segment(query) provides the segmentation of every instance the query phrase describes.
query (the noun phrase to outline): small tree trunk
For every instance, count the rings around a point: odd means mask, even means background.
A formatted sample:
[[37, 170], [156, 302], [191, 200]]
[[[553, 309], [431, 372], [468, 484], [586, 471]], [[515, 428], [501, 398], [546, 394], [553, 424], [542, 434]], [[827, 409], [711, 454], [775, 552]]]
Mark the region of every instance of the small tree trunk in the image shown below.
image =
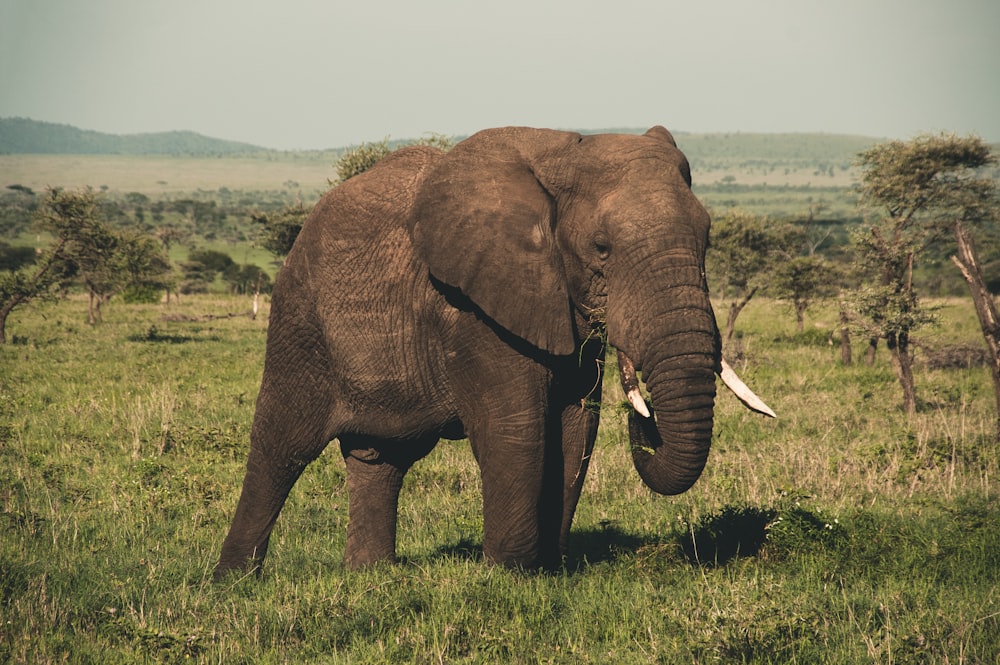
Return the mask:
[[16, 296], [1, 307], [0, 310], [0, 344], [6, 344], [7, 340], [5, 330], [7, 318], [14, 308], [21, 303], [23, 299], [20, 297]]
[[93, 290], [89, 290], [88, 313], [88, 325], [96, 325], [95, 306], [96, 296]]
[[908, 337], [906, 333], [890, 334], [886, 339], [893, 367], [901, 384], [903, 395], [903, 403], [904, 411], [909, 415], [916, 413], [916, 396], [914, 379], [912, 371], [912, 357], [910, 350]]
[[840, 302], [840, 344], [841, 360], [842, 364], [846, 366], [852, 364], [852, 351], [849, 322], [849, 316], [845, 301], [841, 297]]
[[795, 302], [795, 306], [797, 323], [797, 329], [798, 333], [804, 333], [804, 312], [806, 311], [808, 304], [806, 300], [799, 300]]
[[88, 322], [91, 326], [102, 322], [102, 305], [110, 299], [110, 296], [98, 293], [92, 289], [89, 289]]
[[877, 349], [879, 340], [879, 336], [871, 336], [869, 339], [869, 343], [866, 351], [865, 360], [866, 365], [871, 366], [875, 363]]
[[735, 301], [731, 304], [727, 318], [726, 331], [726, 336], [725, 338], [727, 343], [731, 341], [734, 334], [736, 320], [738, 316], [752, 298], [758, 289], [758, 287], [753, 287], [747, 294], [745, 298], [739, 301]]
[[1000, 443], [1000, 324], [995, 303], [985, 284], [975, 248], [971, 238], [960, 222], [955, 222], [955, 231], [958, 249], [957, 255], [950, 257], [959, 269], [969, 286], [990, 357], [990, 363], [996, 401], [997, 415], [995, 438]]

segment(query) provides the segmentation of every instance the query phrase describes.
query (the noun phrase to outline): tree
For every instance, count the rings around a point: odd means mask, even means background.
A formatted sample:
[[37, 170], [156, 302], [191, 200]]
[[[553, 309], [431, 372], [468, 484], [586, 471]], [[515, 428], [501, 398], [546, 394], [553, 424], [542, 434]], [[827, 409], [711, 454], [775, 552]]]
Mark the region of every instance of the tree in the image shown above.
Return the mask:
[[855, 294], [854, 306], [864, 329], [872, 340], [885, 339], [892, 363], [903, 392], [903, 406], [907, 413], [914, 413], [916, 408], [916, 394], [912, 368], [913, 362], [911, 340], [914, 331], [934, 320], [933, 315], [921, 307], [919, 299], [913, 286], [913, 266], [917, 249], [911, 240], [890, 222], [890, 234], [878, 223], [855, 234], [858, 271], [869, 278]]
[[[872, 226], [867, 244], [867, 258], [876, 262], [870, 267], [879, 273], [877, 284], [889, 306], [886, 312], [897, 319], [894, 334], [892, 326], [884, 327], [884, 332], [895, 337], [886, 337], [901, 381], [905, 381], [905, 362], [910, 360], [907, 346], [912, 325], [919, 325], [922, 319], [913, 285], [913, 266], [927, 248], [952, 236], [958, 249], [955, 261], [969, 285], [988, 347], [993, 357], [993, 375], [998, 407], [997, 436], [1000, 440], [1000, 331], [997, 327], [995, 308], [987, 291], [971, 237], [966, 231], [966, 226], [984, 226], [999, 219], [995, 181], [981, 172], [984, 167], [997, 162], [986, 143], [976, 136], [960, 137], [949, 134], [926, 134], [907, 141], [891, 141], [875, 145], [859, 155], [858, 165], [862, 168], [861, 186], [862, 202], [880, 209], [885, 216]], [[912, 380], [910, 387], [904, 386], [904, 403], [910, 413], [915, 409], [915, 399], [907, 398], [906, 391], [912, 391]]]
[[58, 280], [60, 272], [55, 268], [63, 259], [61, 252], [65, 244], [65, 239], [58, 239], [54, 245], [37, 257], [34, 263], [23, 265], [13, 270], [0, 270], [0, 344], [6, 344], [6, 322], [10, 314], [18, 307], [47, 294], [52, 286]]
[[959, 269], [970, 288], [991, 361], [991, 373], [994, 385], [997, 416], [995, 439], [1000, 444], [1000, 320], [994, 300], [986, 286], [973, 240], [962, 223], [958, 221], [955, 225], [955, 230], [958, 249], [957, 254], [952, 256], [953, 261]]
[[71, 264], [72, 272], [80, 278], [89, 294], [88, 322], [94, 324], [101, 319], [101, 306], [120, 285], [121, 270], [118, 261], [119, 236], [100, 218], [101, 208], [98, 197], [90, 188], [73, 191], [49, 189], [39, 209], [38, 218], [42, 225], [63, 241], [62, 254], [65, 261]]
[[157, 241], [150, 236], [132, 229], [113, 229], [104, 221], [100, 197], [89, 188], [72, 191], [49, 188], [36, 215], [39, 223], [58, 239], [60, 261], [52, 266], [59, 269], [59, 278], [73, 278], [81, 281], [89, 295], [88, 322], [93, 325], [101, 320], [101, 306], [113, 295], [125, 289], [131, 299], [147, 300], [166, 285], [166, 276], [170, 270], [169, 260]]
[[729, 308], [724, 338], [728, 343], [733, 337], [737, 317], [764, 284], [773, 267], [777, 256], [786, 256], [789, 237], [788, 229], [773, 223], [767, 218], [741, 211], [730, 211], [713, 220], [710, 243], [707, 259], [713, 270], [722, 277], [724, 298], [731, 290], [734, 296]]
[[170, 278], [171, 266], [169, 259], [159, 242], [151, 236], [134, 231], [121, 231], [119, 239], [119, 261], [123, 274], [123, 295], [127, 302], [157, 302], [161, 292], [172, 287], [172, 282]]
[[182, 264], [184, 281], [181, 286], [181, 292], [188, 293], [205, 292], [219, 274], [223, 274], [235, 266], [235, 262], [228, 254], [215, 250], [200, 249], [191, 251], [187, 262]]
[[835, 270], [822, 258], [812, 255], [794, 257], [776, 264], [771, 285], [771, 289], [774, 295], [791, 300], [796, 313], [797, 329], [800, 334], [804, 329], [804, 315], [809, 305], [818, 298], [833, 294], [837, 283]]
[[100, 320], [100, 305], [118, 286], [129, 282], [128, 275], [136, 279], [146, 274], [147, 269], [140, 266], [138, 248], [144, 246], [138, 235], [125, 236], [109, 228], [101, 219], [101, 206], [97, 195], [90, 189], [71, 191], [49, 188], [36, 212], [36, 221], [55, 236], [54, 244], [40, 255], [33, 266], [0, 274], [0, 342], [5, 341], [5, 326], [7, 317], [17, 307], [47, 294], [55, 283], [71, 277], [80, 277], [89, 292], [88, 321], [93, 324]]
[[816, 216], [826, 210], [828, 206], [823, 201], [815, 205], [810, 205], [807, 216], [796, 223], [801, 227], [802, 245], [805, 252], [809, 257], [814, 257], [820, 246], [827, 242], [833, 232], [831, 228], [822, 229]]
[[223, 279], [230, 287], [233, 293], [239, 295], [244, 295], [269, 291], [271, 282], [270, 276], [261, 268], [253, 264], [246, 264], [238, 265], [234, 263], [223, 271]]
[[295, 205], [286, 207], [274, 213], [256, 213], [252, 214], [252, 220], [264, 227], [259, 239], [262, 246], [269, 251], [279, 257], [286, 257], [296, 239], [309, 212], [300, 201]]

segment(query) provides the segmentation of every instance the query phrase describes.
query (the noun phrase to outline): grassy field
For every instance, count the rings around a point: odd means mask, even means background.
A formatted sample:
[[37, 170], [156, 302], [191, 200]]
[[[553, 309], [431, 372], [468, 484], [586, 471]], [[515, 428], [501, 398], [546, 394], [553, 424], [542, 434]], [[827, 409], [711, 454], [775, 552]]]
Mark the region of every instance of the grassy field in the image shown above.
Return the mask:
[[328, 151], [295, 153], [263, 153], [257, 156], [204, 157], [131, 155], [0, 155], [0, 187], [19, 184], [41, 193], [48, 186], [73, 188], [89, 186], [96, 190], [106, 187], [119, 193], [138, 192], [152, 197], [183, 194], [200, 190], [212, 191], [224, 187], [234, 190], [265, 191], [286, 188], [301, 189], [304, 197], [316, 198], [330, 187], [326, 180], [335, 177], [336, 154]]
[[[278, 522], [263, 578], [210, 583], [211, 570], [236, 502], [263, 356], [267, 317], [225, 316], [250, 309], [246, 300], [199, 296], [168, 305], [110, 305], [100, 327], [84, 325], [86, 304], [80, 297], [15, 312], [7, 329], [16, 342], [0, 349], [0, 662], [447, 663], [995, 663], [1000, 649], [1000, 452], [991, 437], [992, 399], [987, 369], [917, 370], [921, 410], [909, 420], [901, 413], [899, 389], [884, 354], [875, 366], [839, 366], [827, 338], [836, 312], [820, 308], [809, 314], [807, 333], [796, 335], [791, 308], [771, 301], [753, 302], [739, 318], [742, 375], [780, 414], [773, 422], [745, 411], [728, 392], [719, 395], [713, 451], [703, 478], [684, 496], [652, 496], [631, 468], [618, 388], [609, 380], [600, 437], [571, 540], [572, 555], [561, 574], [525, 574], [491, 567], [482, 561], [478, 472], [467, 443], [443, 443], [409, 474], [401, 503], [399, 564], [349, 574], [341, 564], [348, 510], [343, 464], [334, 445], [305, 472]], [[972, 306], [966, 300], [940, 301], [943, 324], [924, 335], [922, 352], [950, 343], [980, 343]]]

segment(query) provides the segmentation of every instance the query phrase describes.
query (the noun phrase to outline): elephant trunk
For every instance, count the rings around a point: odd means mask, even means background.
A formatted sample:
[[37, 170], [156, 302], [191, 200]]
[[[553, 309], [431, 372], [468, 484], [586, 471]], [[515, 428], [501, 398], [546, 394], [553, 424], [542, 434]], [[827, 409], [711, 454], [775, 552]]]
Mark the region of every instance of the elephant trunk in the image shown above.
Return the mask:
[[[644, 483], [654, 491], [663, 494], [679, 494], [690, 488], [699, 477], [706, 463], [712, 437], [714, 402], [716, 391], [715, 377], [720, 357], [714, 315], [706, 293], [698, 306], [689, 306], [660, 322], [657, 328], [663, 328], [657, 341], [650, 343], [642, 356], [644, 380], [653, 405], [647, 418], [640, 407], [629, 413], [629, 431], [634, 465]], [[635, 370], [629, 357], [620, 351], [619, 358], [623, 384], [633, 405], [640, 401]]]

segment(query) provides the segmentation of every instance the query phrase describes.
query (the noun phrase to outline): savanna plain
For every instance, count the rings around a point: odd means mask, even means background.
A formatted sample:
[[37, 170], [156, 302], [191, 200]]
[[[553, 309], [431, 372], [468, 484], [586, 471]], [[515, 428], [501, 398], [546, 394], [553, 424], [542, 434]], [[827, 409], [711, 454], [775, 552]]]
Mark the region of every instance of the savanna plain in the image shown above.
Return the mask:
[[[1000, 454], [989, 369], [975, 363], [941, 362], [943, 348], [982, 347], [982, 335], [969, 297], [928, 297], [939, 323], [920, 331], [916, 375], [919, 409], [910, 417], [884, 347], [870, 366], [862, 358], [866, 341], [856, 335], [853, 365], [840, 363], [837, 302], [814, 303], [801, 333], [791, 304], [755, 297], [740, 315], [729, 357], [743, 378], [779, 415], [774, 421], [748, 411], [719, 385], [712, 452], [702, 478], [684, 495], [663, 498], [646, 490], [631, 466], [624, 399], [609, 355], [599, 436], [562, 571], [550, 573], [515, 572], [483, 562], [480, 479], [468, 442], [443, 442], [409, 473], [400, 503], [399, 563], [350, 573], [342, 566], [348, 503], [343, 463], [335, 443], [306, 470], [279, 516], [262, 578], [233, 576], [216, 585], [210, 577], [238, 497], [264, 355], [269, 303], [252, 320], [250, 299], [214, 291], [155, 304], [108, 303], [101, 324], [88, 326], [86, 295], [36, 302], [15, 312], [8, 323], [9, 343], [0, 347], [0, 662], [27, 663], [1000, 663]], [[15, 178], [36, 189], [58, 182], [167, 195], [197, 168], [199, 188], [274, 188], [306, 199], [328, 186], [329, 161], [248, 167], [240, 181], [221, 162], [93, 157], [84, 169], [47, 157]], [[850, 210], [842, 164], [765, 166], [707, 152], [702, 168], [721, 175], [704, 193], [718, 207]], [[237, 250], [265, 262], [264, 251], [245, 242]], [[18, 167], [36, 157], [3, 157]], [[138, 180], [116, 185], [118, 171]], [[75, 172], [98, 180], [74, 183]], [[30, 180], [43, 166], [52, 173]]]
[[[797, 662], [994, 663], [1000, 646], [999, 452], [992, 438], [993, 406], [988, 373], [984, 368], [921, 369], [917, 383], [923, 401], [917, 415], [906, 418], [888, 358], [843, 367], [827, 339], [837, 311], [817, 306], [804, 333], [797, 333], [791, 309], [776, 301], [752, 302], [741, 319], [739, 369], [780, 415], [775, 421], [747, 412], [729, 393], [719, 392], [713, 449], [705, 474], [690, 492], [662, 498], [644, 489], [630, 465], [623, 404], [613, 365], [608, 367], [601, 431], [571, 540], [572, 554], [561, 572], [531, 574], [490, 566], [482, 560], [478, 469], [466, 442], [443, 442], [407, 476], [400, 512], [400, 564], [350, 573], [341, 566], [348, 506], [343, 464], [333, 445], [303, 474], [278, 522], [264, 575], [212, 584], [210, 574], [237, 497], [263, 355], [267, 315], [250, 320], [247, 300], [202, 294], [165, 305], [110, 304], [99, 327], [85, 325], [83, 297], [32, 306], [17, 318], [15, 343], [0, 348], [0, 591], [3, 601], [0, 660], [17, 663], [244, 662], [474, 662], [629, 663]], [[927, 336], [927, 344], [973, 343], [979, 334], [972, 307], [962, 299], [939, 300], [941, 324]]]

